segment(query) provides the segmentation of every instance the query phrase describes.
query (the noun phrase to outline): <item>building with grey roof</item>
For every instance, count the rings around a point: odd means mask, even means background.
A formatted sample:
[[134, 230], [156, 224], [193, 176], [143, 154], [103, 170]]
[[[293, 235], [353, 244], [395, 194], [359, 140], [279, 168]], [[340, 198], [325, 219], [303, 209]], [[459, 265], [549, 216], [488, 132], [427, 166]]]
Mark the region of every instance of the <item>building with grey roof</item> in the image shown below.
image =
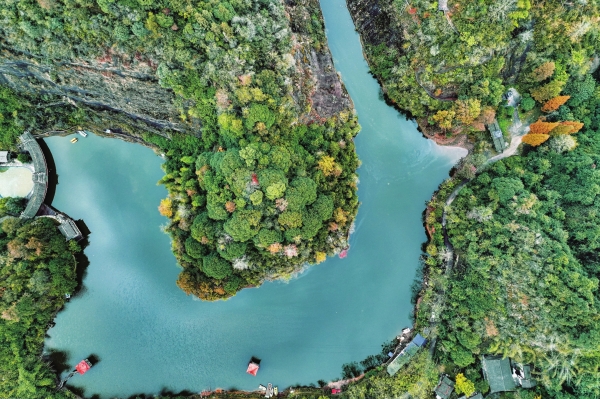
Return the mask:
[[436, 395], [436, 399], [448, 399], [453, 392], [455, 383], [446, 375], [443, 375], [440, 380], [434, 391]]
[[490, 387], [490, 393], [513, 391], [516, 389], [516, 384], [512, 376], [510, 360], [507, 358], [503, 358], [500, 356], [483, 356], [482, 361], [482, 367], [484, 376]]
[[494, 147], [498, 153], [502, 153], [507, 145], [504, 139], [503, 134], [496, 119], [493, 122], [487, 125], [487, 127], [490, 132], [493, 141]]
[[73, 220], [63, 215], [59, 214], [56, 217], [60, 224], [58, 227], [59, 230], [63, 235], [67, 241], [73, 239], [79, 240], [83, 237], [81, 232]]

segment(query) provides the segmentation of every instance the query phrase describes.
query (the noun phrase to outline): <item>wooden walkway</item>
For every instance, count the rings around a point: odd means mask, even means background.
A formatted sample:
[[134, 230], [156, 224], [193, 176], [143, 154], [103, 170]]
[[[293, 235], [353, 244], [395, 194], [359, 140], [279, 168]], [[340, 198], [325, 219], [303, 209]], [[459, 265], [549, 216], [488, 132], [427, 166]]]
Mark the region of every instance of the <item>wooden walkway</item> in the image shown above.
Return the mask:
[[35, 217], [46, 196], [48, 183], [48, 170], [45, 158], [40, 146], [30, 132], [26, 131], [19, 138], [21, 142], [20, 147], [30, 154], [33, 164], [33, 177], [34, 187], [25, 210], [21, 214], [21, 218], [31, 218]]

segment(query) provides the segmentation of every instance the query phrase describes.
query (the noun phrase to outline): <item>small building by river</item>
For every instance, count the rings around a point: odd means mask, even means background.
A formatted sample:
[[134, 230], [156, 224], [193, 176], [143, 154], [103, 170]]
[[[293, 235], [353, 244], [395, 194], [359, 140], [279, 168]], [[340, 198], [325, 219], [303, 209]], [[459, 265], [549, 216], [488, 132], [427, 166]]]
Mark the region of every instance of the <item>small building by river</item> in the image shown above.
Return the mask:
[[60, 214], [57, 217], [60, 224], [58, 228], [65, 238], [68, 241], [72, 239], [80, 240], [83, 237], [81, 232], [73, 220]]
[[0, 164], [5, 163], [11, 162], [10, 161], [10, 155], [8, 151], [0, 151]]
[[392, 376], [398, 372], [403, 366], [407, 364], [426, 343], [427, 342], [425, 338], [418, 333], [413, 339], [398, 355], [387, 367], [387, 371], [390, 376]]

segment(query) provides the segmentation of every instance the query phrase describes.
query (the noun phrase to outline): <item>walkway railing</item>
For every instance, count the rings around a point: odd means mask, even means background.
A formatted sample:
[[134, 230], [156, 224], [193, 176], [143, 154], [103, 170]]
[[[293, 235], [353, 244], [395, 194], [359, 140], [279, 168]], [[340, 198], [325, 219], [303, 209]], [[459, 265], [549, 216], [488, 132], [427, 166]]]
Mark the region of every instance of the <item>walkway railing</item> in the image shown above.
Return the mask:
[[21, 215], [22, 218], [33, 218], [37, 213], [45, 198], [47, 192], [48, 178], [48, 170], [45, 158], [41, 148], [30, 132], [27, 131], [19, 137], [21, 142], [21, 147], [31, 155], [34, 170], [33, 177], [34, 187], [26, 208]]

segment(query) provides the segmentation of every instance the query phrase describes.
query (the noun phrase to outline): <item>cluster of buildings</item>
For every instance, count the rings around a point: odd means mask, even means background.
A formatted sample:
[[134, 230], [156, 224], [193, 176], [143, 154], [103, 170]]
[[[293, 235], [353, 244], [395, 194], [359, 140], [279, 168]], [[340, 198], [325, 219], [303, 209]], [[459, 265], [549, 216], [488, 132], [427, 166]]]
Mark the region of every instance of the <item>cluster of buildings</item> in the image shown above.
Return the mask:
[[[532, 366], [527, 364], [522, 364], [514, 361], [509, 358], [504, 358], [500, 356], [483, 356], [481, 360], [482, 364], [483, 375], [489, 386], [489, 393], [492, 394], [502, 392], [514, 391], [519, 387], [527, 389], [532, 388], [536, 386], [536, 382], [531, 373]], [[417, 334], [387, 366], [387, 371], [390, 376], [394, 375], [404, 366], [427, 344], [427, 340], [419, 334]], [[455, 389], [455, 382], [446, 375], [442, 375], [434, 391], [437, 399], [449, 399]], [[462, 396], [457, 399], [484, 399], [483, 393], [476, 392], [469, 396]], [[390, 357], [393, 357], [393, 353], [389, 353]]]
[[[484, 377], [489, 385], [489, 389], [490, 394], [502, 392], [514, 391], [519, 387], [527, 389], [535, 387], [536, 383], [531, 374], [531, 365], [522, 364], [500, 356], [483, 356], [481, 361]], [[449, 399], [454, 389], [455, 383], [447, 375], [443, 375], [435, 389], [436, 399]], [[483, 399], [483, 395], [477, 392], [468, 397], [463, 396], [458, 399]]]

